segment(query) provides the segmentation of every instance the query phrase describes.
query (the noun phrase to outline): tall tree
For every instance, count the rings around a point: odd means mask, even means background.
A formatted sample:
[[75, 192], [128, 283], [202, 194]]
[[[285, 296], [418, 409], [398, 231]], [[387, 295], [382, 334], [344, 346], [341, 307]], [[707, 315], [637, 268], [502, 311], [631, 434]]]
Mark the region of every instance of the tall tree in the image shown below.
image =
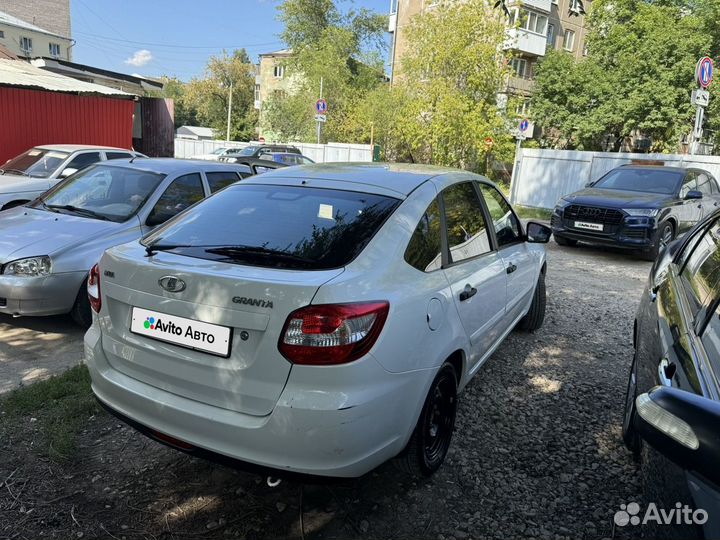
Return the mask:
[[195, 109], [200, 123], [215, 130], [217, 137], [225, 139], [230, 92], [232, 88], [232, 111], [230, 136], [232, 140], [252, 140], [255, 136], [255, 128], [257, 121], [257, 113], [254, 107], [255, 68], [244, 49], [234, 51], [231, 55], [224, 53], [220, 56], [211, 57], [206, 68], [205, 78], [193, 79], [187, 85], [184, 100], [186, 105]]

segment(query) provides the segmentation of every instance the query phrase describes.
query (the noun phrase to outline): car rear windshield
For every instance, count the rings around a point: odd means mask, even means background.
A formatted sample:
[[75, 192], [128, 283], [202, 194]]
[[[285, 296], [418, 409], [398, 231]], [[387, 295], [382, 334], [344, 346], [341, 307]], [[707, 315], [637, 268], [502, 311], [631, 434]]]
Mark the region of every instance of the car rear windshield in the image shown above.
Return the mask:
[[143, 245], [158, 250], [164, 249], [188, 256], [247, 265], [296, 269], [322, 270], [345, 266], [358, 255], [401, 202], [397, 199], [379, 195], [338, 190], [290, 186], [238, 184], [230, 187], [203, 202], [143, 239]]
[[679, 189], [679, 185], [683, 176], [680, 172], [657, 169], [618, 169], [610, 172], [598, 181], [593, 187], [598, 188], [642, 192], [662, 194], [673, 194]]

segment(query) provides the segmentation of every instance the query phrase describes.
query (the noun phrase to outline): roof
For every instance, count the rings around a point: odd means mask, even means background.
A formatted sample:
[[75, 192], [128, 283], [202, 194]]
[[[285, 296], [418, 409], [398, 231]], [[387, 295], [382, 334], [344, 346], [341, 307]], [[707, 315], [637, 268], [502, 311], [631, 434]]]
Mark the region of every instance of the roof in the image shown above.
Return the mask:
[[259, 54], [260, 57], [285, 56], [291, 56], [293, 52], [292, 49], [283, 49], [273, 52]]
[[208, 127], [194, 126], [180, 126], [177, 131], [184, 130], [193, 134], [203, 137], [213, 137], [214, 131], [213, 129]]
[[144, 84], [156, 87], [158, 89], [162, 90], [164, 83], [152, 78], [144, 77], [116, 72], [78, 63], [68, 61], [57, 58], [47, 57], [42, 56], [31, 61], [34, 66], [51, 68], [56, 67], [64, 67], [69, 68], [67, 71], [73, 70], [100, 75], [109, 78], [122, 80], [140, 85]]
[[0, 10], [0, 24], [5, 24], [32, 31], [45, 34], [63, 39], [70, 40], [70, 37], [62, 36], [49, 31], [27, 22]]
[[46, 150], [73, 152], [81, 150], [91, 150], [95, 149], [106, 150], [110, 150], [131, 151], [127, 149], [115, 147], [94, 145], [70, 144], [52, 144], [48, 145], [38, 145], [34, 148], [48, 149]]
[[0, 45], [0, 59], [17, 60], [19, 59], [18, 56], [13, 53], [8, 48], [1, 44]]
[[82, 81], [61, 75], [33, 66], [26, 62], [0, 58], [0, 86], [6, 86], [77, 94], [110, 96], [119, 98], [134, 99], [135, 95], [112, 88]]
[[450, 173], [458, 173], [471, 174], [457, 169], [427, 165], [396, 163], [329, 163], [294, 166], [265, 173], [256, 181], [260, 183], [275, 178], [290, 178], [328, 180], [336, 182], [354, 184], [362, 184], [396, 192], [407, 196], [419, 186], [430, 179], [437, 176]]
[[129, 165], [134, 168], [148, 172], [164, 174], [171, 174], [201, 170], [206, 172], [236, 170], [247, 170], [241, 166], [229, 163], [204, 160], [197, 160], [170, 158], [135, 158], [133, 159], [118, 159], [100, 162], [100, 165], [126, 167]]

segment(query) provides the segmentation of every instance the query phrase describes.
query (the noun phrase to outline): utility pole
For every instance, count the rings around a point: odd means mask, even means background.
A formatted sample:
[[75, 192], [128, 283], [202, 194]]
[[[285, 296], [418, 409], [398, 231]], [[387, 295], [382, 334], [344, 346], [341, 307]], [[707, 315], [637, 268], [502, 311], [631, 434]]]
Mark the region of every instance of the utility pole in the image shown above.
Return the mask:
[[230, 78], [229, 92], [228, 105], [227, 126], [226, 137], [226, 141], [230, 140], [231, 117], [232, 109], [232, 102], [233, 82]]

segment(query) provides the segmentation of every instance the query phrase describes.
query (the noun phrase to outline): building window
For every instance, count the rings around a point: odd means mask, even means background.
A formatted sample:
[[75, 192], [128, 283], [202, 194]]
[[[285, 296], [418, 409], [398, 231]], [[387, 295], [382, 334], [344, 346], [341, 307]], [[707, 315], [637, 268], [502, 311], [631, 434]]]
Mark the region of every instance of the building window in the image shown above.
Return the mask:
[[398, 7], [398, 0], [391, 0], [390, 15], [395, 14], [397, 13]]
[[282, 65], [275, 65], [274, 68], [274, 77], [280, 79], [284, 77], [284, 66]]
[[4, 31], [0, 30], [0, 39], [4, 39], [5, 35], [4, 36]]
[[564, 43], [563, 48], [568, 51], [573, 51], [574, 47], [575, 35], [574, 31], [568, 29], [565, 31], [564, 38]]
[[548, 26], [547, 39], [547, 44], [549, 48], [554, 48], [555, 44], [555, 28], [553, 24], [549, 24]]
[[529, 99], [525, 99], [518, 102], [516, 106], [516, 112], [517, 116], [522, 117], [526, 117], [529, 115], [531, 107], [531, 102]]
[[256, 84], [255, 87], [254, 95], [254, 99], [255, 101], [259, 101], [260, 99], [260, 84]]
[[529, 78], [529, 74], [528, 63], [526, 59], [522, 58], [513, 58], [511, 62], [511, 66], [516, 76], [524, 79]]
[[21, 37], [20, 40], [20, 49], [24, 54], [29, 55], [32, 53], [32, 39], [27, 37]]
[[49, 52], [50, 56], [55, 57], [59, 57], [60, 55], [60, 45], [56, 43], [49, 43]]
[[548, 20], [547, 16], [540, 14], [536, 12], [524, 9], [516, 9], [511, 12], [510, 24], [513, 25], [517, 24], [522, 29], [545, 36], [546, 35]]

